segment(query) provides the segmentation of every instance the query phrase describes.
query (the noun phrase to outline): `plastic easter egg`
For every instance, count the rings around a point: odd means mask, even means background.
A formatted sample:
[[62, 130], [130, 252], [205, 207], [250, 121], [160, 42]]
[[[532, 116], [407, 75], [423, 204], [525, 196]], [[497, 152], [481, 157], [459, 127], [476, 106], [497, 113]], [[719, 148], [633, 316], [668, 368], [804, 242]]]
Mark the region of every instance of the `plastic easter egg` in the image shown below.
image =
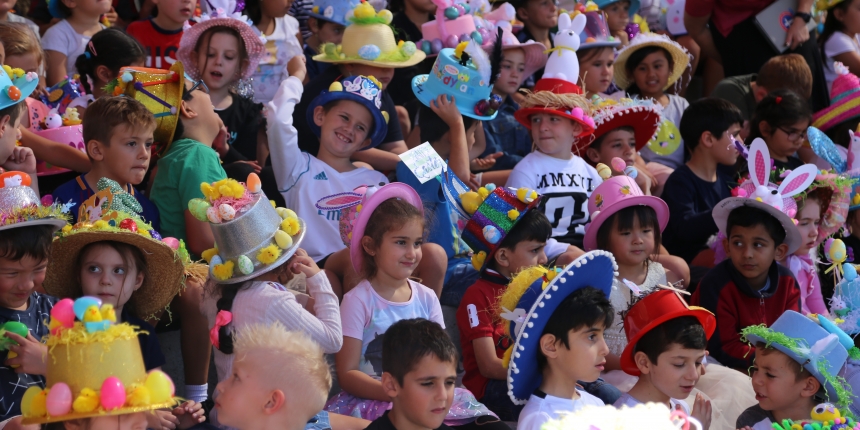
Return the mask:
[[277, 230], [274, 236], [275, 241], [278, 247], [282, 249], [288, 249], [293, 243], [292, 237], [288, 234], [282, 230]]
[[58, 301], [51, 310], [51, 317], [61, 323], [63, 327], [70, 328], [73, 326], [75, 318], [75, 314], [73, 309], [74, 301], [68, 298]]
[[223, 221], [228, 221], [234, 219], [236, 215], [235, 209], [231, 206], [227, 204], [221, 204], [218, 209], [220, 217]]
[[246, 185], [248, 190], [252, 193], [259, 193], [261, 190], [261, 181], [259, 177], [256, 173], [250, 173], [246, 181]]
[[51, 387], [46, 399], [46, 409], [49, 415], [55, 417], [66, 415], [70, 410], [72, 405], [72, 394], [68, 385], [59, 381]]
[[471, 33], [471, 39], [475, 41], [478, 44], [483, 44], [483, 38], [481, 34], [481, 33], [476, 30]]
[[124, 230], [128, 230], [132, 232], [137, 232], [138, 229], [137, 224], [133, 219], [128, 218], [123, 220], [119, 223], [119, 228]]
[[100, 307], [102, 303], [100, 299], [93, 297], [89, 296], [85, 296], [75, 300], [73, 306], [73, 310], [75, 315], [78, 319], [82, 321], [84, 317], [86, 310], [92, 306]]
[[847, 252], [846, 247], [844, 243], [841, 239], [837, 239], [832, 241], [828, 254], [831, 262], [838, 263], [844, 262], [847, 257]]
[[162, 239], [162, 237], [159, 232], [158, 232], [154, 229], [152, 229], [148, 231], [148, 232], [153, 239], [161, 241]]
[[627, 167], [626, 162], [622, 159], [618, 157], [613, 157], [611, 161], [611, 166], [615, 171], [619, 172], [623, 172], [626, 167]]
[[452, 20], [458, 18], [460, 15], [459, 11], [454, 7], [447, 7], [444, 12], [445, 17], [448, 19]]
[[438, 54], [444, 47], [442, 42], [441, 39], [437, 38], [432, 41], [431, 42], [431, 52], [434, 54]]
[[213, 256], [209, 262], [210, 267], [213, 267], [217, 265], [223, 264], [223, 259], [217, 254]]
[[42, 392], [41, 388], [37, 386], [30, 386], [24, 393], [20, 403], [22, 415], [26, 417], [34, 416], [31, 409], [31, 405], [35, 397]]
[[247, 275], [253, 272], [254, 268], [254, 265], [250, 258], [244, 255], [240, 255], [237, 260], [237, 265], [239, 270], [243, 275]]
[[596, 169], [600, 177], [605, 180], [611, 177], [611, 170], [609, 167], [602, 163], [598, 163], [596, 167]]
[[637, 178], [638, 174], [638, 170], [634, 167], [632, 166], [627, 166], [623, 171], [627, 176], [633, 179]]
[[387, 24], [391, 22], [393, 18], [393, 14], [388, 10], [386, 9], [382, 9], [384, 10], [380, 10], [377, 14], [377, 17], [379, 17], [385, 20]]
[[410, 56], [412, 56], [416, 51], [417, 49], [416, 44], [410, 41], [406, 41], [401, 48], [401, 50], [405, 55]]
[[466, 14], [470, 13], [471, 9], [468, 3], [464, 3], [460, 6], [463, 8], [464, 14]]
[[8, 87], [7, 94], [9, 98], [13, 101], [16, 101], [20, 100], [21, 96], [21, 91], [16, 86], [12, 85]]
[[460, 43], [461, 42], [467, 42], [471, 41], [471, 35], [467, 33], [464, 33], [459, 36]]
[[493, 110], [498, 110], [498, 109], [504, 101], [500, 96], [496, 94], [492, 94], [489, 99], [488, 101], [489, 107]]
[[168, 245], [171, 249], [176, 250], [180, 249], [179, 248], [180, 244], [179, 240], [173, 237], [169, 237], [162, 239], [162, 242]]
[[189, 201], [188, 206], [189, 210], [194, 217], [198, 220], [204, 222], [208, 220], [207, 215], [207, 211], [211, 206], [211, 204], [204, 200], [200, 198], [194, 198]]
[[465, 9], [462, 4], [458, 3], [453, 6], [458, 12], [460, 16], [464, 15], [466, 13], [465, 10]]
[[482, 40], [487, 40], [490, 36], [490, 32], [486, 28], [482, 27], [476, 30], [478, 31], [478, 32], [481, 36]]
[[432, 49], [430, 41], [426, 40], [422, 40], [420, 44], [420, 47], [423, 52], [428, 55], [432, 53]]
[[152, 370], [147, 376], [145, 383], [146, 388], [149, 390], [152, 403], [157, 404], [167, 402], [173, 397], [174, 390], [174, 386], [168, 375], [159, 370]]
[[372, 44], [368, 44], [359, 48], [358, 54], [361, 58], [365, 60], [372, 61], [379, 57], [381, 52], [380, 48], [376, 45]]
[[485, 238], [489, 243], [494, 244], [498, 243], [501, 239], [501, 233], [498, 229], [490, 225], [488, 225], [483, 228], [482, 232]]
[[858, 273], [856, 269], [853, 264], [845, 263], [842, 265], [843, 271], [843, 275], [846, 280], [850, 282], [857, 278]]
[[220, 223], [221, 219], [220, 214], [217, 208], [213, 207], [210, 206], [206, 211], [207, 218], [209, 222], [214, 223]]
[[455, 35], [450, 35], [446, 38], [445, 42], [445, 46], [448, 48], [454, 49], [459, 43], [459, 38]]
[[100, 394], [100, 402], [103, 408], [107, 410], [117, 409], [124, 405], [126, 398], [125, 389], [121, 381], [117, 377], [111, 376], [104, 381], [99, 392]]

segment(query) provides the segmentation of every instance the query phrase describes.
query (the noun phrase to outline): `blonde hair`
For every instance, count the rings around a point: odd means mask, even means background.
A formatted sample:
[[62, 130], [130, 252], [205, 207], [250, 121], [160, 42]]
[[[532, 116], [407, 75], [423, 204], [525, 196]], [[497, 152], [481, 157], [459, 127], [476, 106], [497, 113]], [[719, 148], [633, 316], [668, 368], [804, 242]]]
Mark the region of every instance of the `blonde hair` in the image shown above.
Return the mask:
[[550, 109], [572, 109], [578, 107], [582, 109], [585, 114], [591, 116], [591, 103], [583, 96], [579, 94], [567, 93], [559, 94], [549, 91], [544, 91], [532, 92], [528, 90], [521, 90], [525, 95], [525, 99], [519, 105], [524, 108], [540, 107]]
[[0, 22], [0, 41], [3, 45], [5, 50], [6, 56], [19, 55], [25, 55], [31, 53], [35, 53], [39, 63], [42, 67], [45, 56], [40, 43], [31, 29], [26, 24], [14, 22]]

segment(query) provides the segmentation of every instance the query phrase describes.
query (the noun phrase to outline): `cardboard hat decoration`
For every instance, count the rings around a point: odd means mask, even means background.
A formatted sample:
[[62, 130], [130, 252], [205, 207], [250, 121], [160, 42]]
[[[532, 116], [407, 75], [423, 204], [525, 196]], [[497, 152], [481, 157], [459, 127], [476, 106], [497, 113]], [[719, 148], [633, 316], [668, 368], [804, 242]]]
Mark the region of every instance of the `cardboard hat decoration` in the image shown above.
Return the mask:
[[357, 0], [314, 0], [311, 11], [307, 14], [315, 18], [349, 27], [350, 23], [347, 18], [355, 13], [353, 11], [361, 2]]
[[232, 284], [246, 281], [279, 267], [294, 255], [305, 234], [305, 224], [292, 210], [281, 207], [276, 208], [273, 201], [269, 201], [262, 191], [259, 177], [252, 172], [244, 185], [232, 179], [226, 179], [212, 183], [202, 183], [201, 188], [204, 198], [195, 198], [189, 201], [188, 209], [197, 220], [210, 222], [216, 247], [205, 251], [202, 255], [210, 265], [210, 275], [217, 283]]
[[0, 74], [0, 109], [4, 109], [23, 101], [32, 94], [39, 82], [39, 76], [34, 72], [26, 72], [21, 69], [3, 65]]
[[44, 225], [51, 226], [55, 232], [66, 225], [69, 218], [68, 211], [71, 204], [64, 204], [57, 202], [47, 205], [43, 205], [35, 191], [30, 187], [31, 179], [28, 174], [18, 171], [8, 171], [0, 175], [0, 231], [21, 227]]
[[539, 341], [548, 321], [562, 301], [571, 294], [585, 287], [592, 287], [601, 291], [608, 297], [611, 291], [613, 280], [617, 273], [618, 267], [611, 253], [599, 249], [584, 254], [562, 269], [554, 269], [548, 270], [538, 266], [524, 269], [513, 279], [498, 302], [498, 316], [508, 322], [504, 325], [506, 333], [516, 342], [504, 355], [503, 362], [508, 368], [507, 378], [508, 394], [514, 404], [523, 405], [542, 382], [542, 375], [538, 367]]
[[[432, 0], [436, 7], [435, 18], [421, 25], [422, 39], [417, 42], [417, 47], [428, 56], [436, 55], [446, 48], [454, 49], [462, 42], [473, 42], [478, 46], [487, 51], [491, 50], [497, 39], [497, 35], [491, 26], [481, 18], [475, 15], [469, 2], [462, 0]], [[506, 8], [503, 4], [502, 8]]]
[[850, 70], [841, 63], [835, 62], [833, 66], [837, 76], [833, 82], [831, 90], [831, 102], [830, 106], [819, 111], [814, 114], [812, 126], [816, 127], [822, 131], [826, 131], [842, 123], [860, 116], [860, 79], [849, 71]]
[[361, 149], [367, 149], [375, 147], [381, 144], [387, 133], [388, 113], [381, 110], [382, 86], [376, 78], [372, 76], [357, 75], [352, 77], [347, 77], [340, 81], [333, 82], [329, 87], [329, 91], [324, 91], [312, 100], [307, 110], [306, 116], [309, 128], [318, 138], [322, 130], [315, 122], [313, 118], [315, 108], [337, 100], [349, 100], [359, 103], [369, 110], [374, 121], [373, 128], [368, 134], [367, 138], [371, 140], [371, 144]]
[[120, 415], [169, 408], [178, 403], [174, 395], [174, 384], [164, 372], [157, 370], [146, 372], [140, 348], [138, 328], [127, 323], [118, 323], [113, 305], [105, 304], [98, 298], [85, 296], [76, 300], [64, 299], [57, 302], [51, 311], [49, 326], [52, 332], [45, 338], [47, 353], [46, 389], [32, 385], [23, 394], [21, 405], [24, 425], [48, 423], [102, 416]]
[[622, 89], [627, 89], [634, 83], [628, 78], [626, 70], [626, 63], [632, 53], [644, 47], [653, 46], [665, 49], [671, 57], [673, 65], [670, 75], [664, 90], [668, 88], [678, 81], [684, 72], [690, 64], [690, 55], [685, 48], [665, 35], [653, 33], [640, 33], [633, 38], [628, 45], [624, 47], [619, 51], [614, 64], [614, 79], [617, 86]]
[[650, 99], [646, 100], [623, 98], [617, 102], [611, 99], [603, 100], [596, 100], [596, 106], [593, 110], [592, 118], [595, 124], [595, 128], [591, 142], [598, 139], [607, 133], [621, 127], [630, 127], [634, 129], [635, 147], [637, 152], [656, 136], [662, 120], [662, 106]]

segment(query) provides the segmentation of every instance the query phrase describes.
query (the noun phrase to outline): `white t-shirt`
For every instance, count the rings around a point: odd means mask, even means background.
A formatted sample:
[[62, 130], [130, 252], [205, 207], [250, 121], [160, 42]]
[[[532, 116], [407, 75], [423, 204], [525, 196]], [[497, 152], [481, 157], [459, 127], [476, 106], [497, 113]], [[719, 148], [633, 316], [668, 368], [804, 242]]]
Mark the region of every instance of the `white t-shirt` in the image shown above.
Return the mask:
[[[624, 406], [631, 407], [631, 408], [643, 403], [633, 397], [628, 393], [624, 393], [621, 397], [617, 399], [613, 406], [619, 409]], [[683, 400], [671, 398], [670, 399], [671, 410], [675, 410], [679, 405], [688, 416], [690, 413], [690, 409], [688, 404]]]
[[252, 77], [252, 85], [254, 92], [254, 101], [258, 103], [266, 103], [272, 100], [281, 82], [288, 77], [287, 64], [290, 59], [297, 55], [303, 55], [303, 51], [295, 35], [299, 32], [299, 23], [294, 17], [286, 15], [280, 18], [275, 18], [275, 29], [271, 35], [267, 35], [265, 44], [266, 52]]
[[36, 38], [36, 40], [41, 40], [40, 34], [40, 30], [37, 24], [36, 24], [31, 20], [22, 16], [10, 12], [6, 14], [8, 22], [18, 23], [22, 23], [24, 24], [33, 31]]
[[660, 155], [652, 151], [647, 145], [640, 150], [640, 154], [645, 161], [650, 162], [656, 162], [677, 170], [684, 162], [684, 143], [680, 136], [679, 128], [683, 114], [689, 105], [689, 102], [684, 98], [676, 95], [668, 94], [669, 102], [663, 109], [661, 113], [664, 122], [660, 127], [667, 127], [667, 131], [671, 139], [677, 138], [680, 142], [679, 146], [671, 153], [667, 155]]
[[596, 170], [581, 158], [572, 154], [570, 159], [563, 160], [535, 151], [524, 157], [512, 170], [505, 186], [516, 188], [525, 187], [535, 190], [542, 196], [539, 208], [547, 217], [552, 225], [552, 237], [561, 242], [581, 247], [585, 230], [585, 224], [589, 222], [588, 199], [592, 192], [602, 181]]
[[[49, 28], [45, 33], [41, 41], [43, 49], [47, 51], [55, 51], [67, 56], [66, 74], [70, 76], [76, 73], [75, 63], [79, 55], [83, 54], [86, 48], [86, 44], [90, 41], [90, 37], [82, 35], [76, 32], [65, 18]], [[101, 28], [106, 28], [100, 24]]]
[[405, 302], [391, 302], [380, 296], [373, 288], [368, 280], [363, 280], [354, 288], [345, 294], [341, 306], [341, 315], [343, 336], [362, 340], [362, 348], [358, 369], [372, 377], [382, 378], [382, 347], [385, 333], [390, 326], [396, 322], [405, 319], [423, 318], [437, 323], [445, 328], [440, 303], [434, 291], [424, 285], [408, 280], [412, 293], [410, 299]]
[[272, 102], [267, 104], [266, 113], [270, 153], [279, 190], [283, 196], [287, 206], [306, 222], [309, 238], [302, 243], [302, 247], [313, 260], [318, 261], [334, 252], [344, 248], [339, 229], [340, 211], [321, 211], [314, 205], [322, 199], [335, 194], [351, 191], [361, 185], [375, 185], [389, 182], [382, 173], [364, 168], [358, 168], [349, 172], [339, 172], [324, 162], [309, 154], [301, 152], [298, 146], [296, 129], [292, 125], [294, 107], [301, 97], [303, 90], [301, 81], [294, 77], [289, 77], [283, 81]]
[[827, 83], [828, 92], [831, 90], [833, 82], [836, 78], [837, 74], [833, 66], [835, 56], [845, 53], [853, 51], [860, 53], [860, 35], [856, 35], [853, 38], [840, 31], [833, 33], [824, 45], [824, 49], [826, 57], [824, 72]]
[[584, 391], [576, 389], [580, 397], [577, 401], [569, 398], [560, 398], [544, 394], [544, 397], [539, 397], [533, 393], [519, 415], [517, 430], [540, 430], [541, 426], [548, 421], [558, 418], [563, 413], [574, 412], [586, 406], [605, 406], [605, 404], [598, 398]]

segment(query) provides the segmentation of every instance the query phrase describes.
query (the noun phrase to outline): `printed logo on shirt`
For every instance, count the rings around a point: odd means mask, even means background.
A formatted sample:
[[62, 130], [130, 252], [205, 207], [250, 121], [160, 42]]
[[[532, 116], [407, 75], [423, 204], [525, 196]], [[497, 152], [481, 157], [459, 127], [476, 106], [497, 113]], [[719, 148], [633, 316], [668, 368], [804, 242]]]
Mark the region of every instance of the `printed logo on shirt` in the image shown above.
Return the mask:
[[477, 313], [477, 307], [473, 304], [467, 304], [467, 311], [469, 320], [470, 328], [478, 327], [479, 323], [479, 319]]
[[146, 61], [147, 67], [162, 69], [168, 69], [176, 60], [175, 58], [178, 47], [173, 46], [164, 47], [164, 53], [162, 54], [162, 46], [148, 46], [144, 48], [147, 52], [147, 56]]
[[575, 173], [571, 174], [561, 172], [559, 173], [550, 173], [542, 174], [537, 189], [538, 190], [549, 187], [579, 187], [590, 193], [593, 189], [592, 178], [583, 176]]
[[[584, 224], [588, 221], [588, 194], [581, 192], [563, 192], [559, 193], [547, 193], [542, 196], [539, 208], [546, 216], [552, 225], [552, 237], [561, 242], [580, 246], [585, 232]], [[590, 178], [583, 178], [590, 183]], [[572, 175], [581, 178], [579, 175]]]
[[328, 179], [324, 171], [322, 171], [313, 177], [313, 179], [318, 180], [328, 180]]

